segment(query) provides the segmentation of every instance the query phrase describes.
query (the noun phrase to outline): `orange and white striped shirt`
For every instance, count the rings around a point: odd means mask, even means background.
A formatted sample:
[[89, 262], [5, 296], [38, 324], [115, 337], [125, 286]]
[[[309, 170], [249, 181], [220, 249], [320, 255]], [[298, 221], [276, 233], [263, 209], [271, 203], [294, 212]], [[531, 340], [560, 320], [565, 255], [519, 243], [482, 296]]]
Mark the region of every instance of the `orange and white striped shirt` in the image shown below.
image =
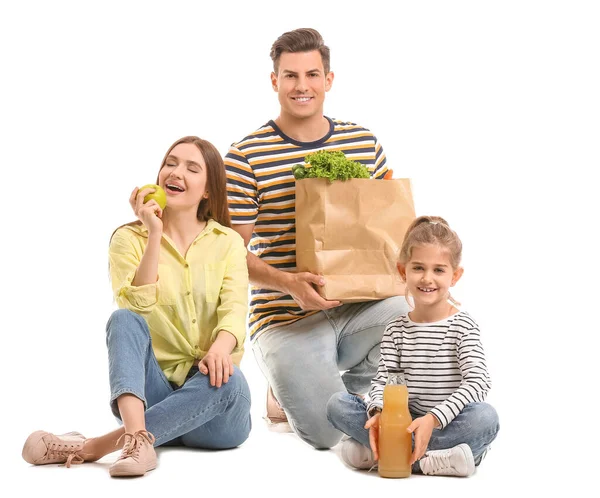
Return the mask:
[[[233, 224], [255, 224], [250, 244], [250, 251], [267, 263], [281, 271], [296, 272], [295, 236], [295, 180], [290, 168], [297, 164], [305, 164], [305, 156], [319, 150], [341, 151], [350, 159], [367, 166], [373, 178], [382, 179], [387, 170], [385, 154], [375, 136], [368, 130], [356, 124], [327, 118], [330, 123], [330, 130], [322, 139], [312, 142], [300, 142], [287, 136], [271, 121], [231, 146], [225, 158], [227, 173], [229, 207]], [[294, 321], [317, 311], [302, 311], [292, 297], [275, 290], [253, 287], [251, 291], [249, 326], [251, 338], [255, 339], [258, 334], [276, 326]]]

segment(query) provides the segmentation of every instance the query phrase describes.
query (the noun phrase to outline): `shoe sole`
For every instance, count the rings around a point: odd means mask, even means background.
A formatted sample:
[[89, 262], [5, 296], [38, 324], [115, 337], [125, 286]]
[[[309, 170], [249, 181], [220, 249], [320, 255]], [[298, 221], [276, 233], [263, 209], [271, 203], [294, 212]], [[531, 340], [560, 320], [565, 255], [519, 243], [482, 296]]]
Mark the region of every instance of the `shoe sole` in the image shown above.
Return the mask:
[[154, 463], [147, 467], [144, 473], [133, 473], [129, 471], [125, 470], [121, 470], [121, 471], [118, 470], [114, 472], [113, 471], [109, 471], [111, 477], [140, 477], [145, 475], [146, 473], [156, 469], [157, 465], [158, 464]]

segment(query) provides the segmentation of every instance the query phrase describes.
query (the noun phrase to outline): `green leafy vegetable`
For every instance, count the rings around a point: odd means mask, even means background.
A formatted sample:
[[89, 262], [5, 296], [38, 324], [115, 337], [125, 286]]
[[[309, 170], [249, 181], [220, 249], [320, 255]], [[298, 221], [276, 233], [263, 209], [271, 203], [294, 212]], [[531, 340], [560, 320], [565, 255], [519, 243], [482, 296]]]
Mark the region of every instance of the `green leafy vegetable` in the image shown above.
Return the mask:
[[321, 150], [306, 156], [305, 161], [309, 167], [305, 167], [299, 164], [292, 167], [292, 172], [296, 180], [307, 178], [327, 178], [331, 183], [335, 180], [347, 180], [353, 178], [371, 178], [367, 167], [357, 162], [349, 160], [342, 151], [327, 151]]
[[296, 180], [299, 180], [305, 178], [307, 173], [307, 168], [300, 164], [296, 165], [292, 167], [292, 172]]

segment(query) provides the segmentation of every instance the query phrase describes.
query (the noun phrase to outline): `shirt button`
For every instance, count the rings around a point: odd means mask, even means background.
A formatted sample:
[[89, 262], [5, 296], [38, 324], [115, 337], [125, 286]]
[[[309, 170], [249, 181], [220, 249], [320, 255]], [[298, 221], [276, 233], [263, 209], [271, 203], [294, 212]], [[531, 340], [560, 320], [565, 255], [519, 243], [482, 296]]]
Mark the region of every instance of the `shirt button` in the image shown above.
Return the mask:
[[194, 319], [193, 318], [192, 323], [196, 323], [196, 319]]
[[192, 293], [189, 291], [187, 291], [186, 294], [188, 296]]
[[185, 266], [185, 268], [189, 268], [189, 264], [186, 263]]

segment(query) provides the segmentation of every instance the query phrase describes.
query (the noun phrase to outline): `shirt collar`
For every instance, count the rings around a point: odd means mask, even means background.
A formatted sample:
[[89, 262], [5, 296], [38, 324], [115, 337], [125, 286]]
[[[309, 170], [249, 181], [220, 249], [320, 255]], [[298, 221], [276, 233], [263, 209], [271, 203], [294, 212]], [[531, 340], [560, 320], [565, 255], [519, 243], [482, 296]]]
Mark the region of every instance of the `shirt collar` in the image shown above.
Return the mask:
[[[226, 233], [226, 228], [213, 219], [209, 219], [205, 227], [202, 232], [198, 236], [198, 238], [210, 232], [216, 232], [224, 234]], [[141, 223], [137, 224], [129, 225], [129, 228], [135, 232], [145, 237], [149, 236], [147, 227]]]

